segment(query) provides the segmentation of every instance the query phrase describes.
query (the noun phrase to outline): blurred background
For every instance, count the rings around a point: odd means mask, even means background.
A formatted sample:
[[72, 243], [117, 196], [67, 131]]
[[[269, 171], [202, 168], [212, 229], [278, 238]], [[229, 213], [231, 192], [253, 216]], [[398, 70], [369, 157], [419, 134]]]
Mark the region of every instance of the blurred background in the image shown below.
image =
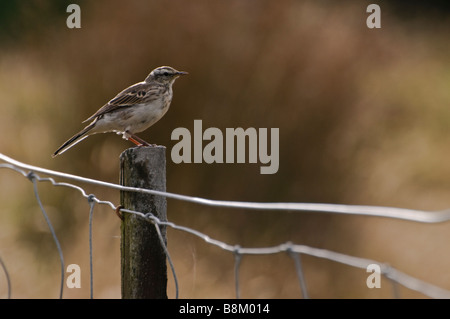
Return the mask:
[[[167, 191], [214, 199], [269, 202], [311, 202], [377, 205], [429, 210], [449, 209], [450, 177], [450, 107], [450, 3], [444, 1], [393, 3], [376, 1], [381, 7], [381, 29], [367, 29], [367, 1], [189, 1], [52, 1], [2, 1], [0, 7], [0, 152], [17, 160], [37, 166], [118, 184], [120, 153], [133, 145], [114, 134], [100, 134], [89, 138], [55, 159], [50, 156], [64, 141], [85, 126], [81, 123], [126, 86], [143, 80], [153, 68], [165, 64], [190, 73], [175, 83], [173, 104], [165, 117], [139, 137], [167, 147]], [[196, 229], [216, 239], [244, 247], [265, 247], [291, 242], [389, 263], [403, 272], [450, 290], [449, 223], [429, 225], [389, 219], [314, 213], [266, 212], [210, 208], [168, 199], [168, 219], [174, 223]], [[33, 194], [32, 183], [15, 172], [4, 169], [0, 173], [0, 254], [12, 278], [12, 298], [57, 298], [59, 291], [59, 260], [54, 243]], [[170, 160], [171, 132], [178, 127], [193, 128], [194, 119], [202, 119], [204, 127], [280, 128], [280, 166], [276, 175], [259, 175], [259, 164], [175, 164]], [[168, 243], [180, 283], [180, 298], [235, 298], [233, 256], [190, 235], [168, 229]], [[64, 298], [89, 298], [88, 202], [75, 191], [39, 183], [39, 193], [62, 245], [66, 265], [77, 263], [82, 269], [82, 288], [65, 290]], [[366, 271], [303, 255], [303, 266], [310, 298], [392, 298], [392, 286], [384, 279], [380, 289], [367, 289]], [[96, 205], [93, 223], [94, 298], [120, 298], [120, 221], [109, 207]], [[240, 272], [241, 298], [301, 298], [293, 261], [286, 255], [243, 257]], [[81, 6], [81, 29], [66, 28], [67, 6], [75, 2]], [[119, 192], [90, 185], [79, 185], [99, 198], [119, 204]], [[419, 293], [400, 287], [401, 298], [425, 298]], [[0, 298], [7, 295], [4, 275], [0, 274]], [[174, 283], [169, 273], [168, 297], [174, 298]]]

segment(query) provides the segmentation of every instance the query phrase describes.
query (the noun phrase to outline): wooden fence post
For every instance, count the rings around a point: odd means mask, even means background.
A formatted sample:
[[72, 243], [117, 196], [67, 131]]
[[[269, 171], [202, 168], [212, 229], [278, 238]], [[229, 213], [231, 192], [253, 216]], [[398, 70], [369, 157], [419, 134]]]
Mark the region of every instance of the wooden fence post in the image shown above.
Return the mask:
[[[167, 270], [165, 253], [154, 225], [146, 219], [134, 214], [124, 213], [121, 228], [121, 281], [122, 299], [140, 299], [144, 298], [161, 299], [167, 299]], [[154, 147], [142, 147], [126, 149], [120, 156], [120, 184], [124, 186], [136, 187], [164, 191], [166, 190], [166, 166], [165, 147], [161, 146]], [[166, 198], [142, 193], [120, 191], [120, 202], [124, 208], [145, 213], [151, 213], [163, 221], [167, 221], [166, 208], [167, 210]], [[162, 236], [167, 244], [165, 227], [160, 226]]]

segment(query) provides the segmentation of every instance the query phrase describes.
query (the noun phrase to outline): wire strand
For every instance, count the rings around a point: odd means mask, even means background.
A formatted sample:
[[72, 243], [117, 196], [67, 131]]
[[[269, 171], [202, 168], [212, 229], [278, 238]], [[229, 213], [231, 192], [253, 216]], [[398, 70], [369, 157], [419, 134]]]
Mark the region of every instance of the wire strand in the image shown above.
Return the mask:
[[0, 265], [3, 270], [4, 273], [6, 278], [7, 286], [7, 299], [11, 299], [11, 283], [9, 274], [6, 266], [1, 257], [0, 258]]
[[82, 177], [46, 169], [22, 163], [0, 153], [0, 159], [17, 167], [48, 175], [90, 184], [107, 187], [118, 190], [145, 193], [208, 206], [259, 210], [278, 210], [291, 212], [296, 211], [302, 211], [345, 214], [384, 217], [406, 220], [425, 223], [440, 223], [450, 220], [450, 210], [436, 211], [428, 211], [400, 208], [376, 206], [358, 205], [327, 204], [321, 203], [267, 203], [219, 200], [215, 200], [147, 189], [141, 188], [129, 187]]
[[92, 226], [93, 220], [93, 214], [95, 203], [95, 199], [94, 201], [95, 196], [92, 194], [88, 196], [88, 202], [90, 207], [89, 214], [89, 257], [90, 277], [90, 299], [93, 299], [93, 249], [92, 238], [92, 234], [93, 224]]
[[47, 214], [44, 208], [39, 196], [37, 187], [36, 178], [33, 172], [30, 172], [27, 176], [33, 184], [34, 192], [36, 198], [39, 206], [51, 233], [54, 241], [56, 245], [59, 256], [61, 269], [61, 275], [60, 292], [59, 297], [61, 300], [63, 296], [64, 278], [64, 268], [65, 270], [64, 263], [63, 253], [61, 247], [61, 246], [57, 237], [55, 231]]
[[156, 220], [154, 219], [159, 220], [153, 214], [149, 213], [145, 215], [146, 218], [151, 219], [155, 227], [156, 232], [157, 232], [160, 243], [165, 253], [171, 269], [174, 280], [176, 294], [175, 295], [175, 299], [179, 299], [179, 288], [177, 276], [176, 274], [174, 265], [169, 253], [167, 246], [161, 233], [160, 226], [161, 225], [154, 221]]

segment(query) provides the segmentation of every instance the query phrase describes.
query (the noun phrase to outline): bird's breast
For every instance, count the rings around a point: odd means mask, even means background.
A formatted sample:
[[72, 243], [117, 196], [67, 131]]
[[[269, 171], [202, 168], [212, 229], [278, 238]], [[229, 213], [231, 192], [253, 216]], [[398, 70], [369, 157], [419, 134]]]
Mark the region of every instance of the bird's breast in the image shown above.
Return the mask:
[[97, 121], [96, 127], [99, 131], [106, 132], [114, 131], [117, 132], [121, 132], [128, 131], [132, 133], [136, 133], [144, 131], [158, 121], [166, 113], [169, 108], [171, 100], [169, 96], [146, 104], [138, 104], [120, 109], [110, 113], [104, 114], [102, 118]]

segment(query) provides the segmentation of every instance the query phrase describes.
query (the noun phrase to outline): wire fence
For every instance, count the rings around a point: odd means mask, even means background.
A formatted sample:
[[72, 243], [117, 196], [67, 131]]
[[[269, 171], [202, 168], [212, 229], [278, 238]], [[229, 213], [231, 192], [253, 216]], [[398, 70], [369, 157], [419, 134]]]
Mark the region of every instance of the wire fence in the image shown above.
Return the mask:
[[[369, 265], [376, 264], [380, 266], [381, 274], [393, 284], [394, 297], [399, 297], [397, 291], [398, 284], [432, 298], [450, 298], [450, 291], [413, 277], [385, 263], [322, 249], [287, 242], [277, 246], [258, 248], [241, 247], [237, 245], [231, 245], [213, 238], [197, 230], [169, 222], [162, 221], [150, 213], [135, 211], [123, 208], [108, 201], [101, 200], [92, 194], [88, 194], [81, 186], [72, 183], [56, 181], [53, 177], [125, 191], [140, 192], [207, 206], [264, 210], [300, 212], [322, 212], [327, 213], [385, 217], [423, 223], [441, 223], [450, 220], [450, 210], [436, 211], [428, 211], [376, 206], [303, 203], [267, 203], [214, 200], [177, 194], [173, 193], [140, 188], [128, 187], [46, 169], [22, 163], [0, 153], [0, 167], [15, 171], [31, 181], [33, 185], [34, 194], [51, 233], [59, 255], [61, 270], [61, 276], [59, 297], [63, 299], [64, 281], [64, 261], [62, 249], [49, 218], [40, 199], [37, 182], [48, 182], [55, 186], [67, 187], [77, 190], [88, 202], [90, 208], [89, 221], [90, 298], [93, 298], [92, 216], [96, 204], [107, 205], [117, 213], [127, 213], [139, 215], [153, 224], [160, 237], [160, 242], [166, 255], [171, 270], [175, 285], [175, 297], [179, 298], [179, 287], [176, 271], [168, 249], [160, 233], [160, 227], [164, 226], [196, 236], [207, 243], [234, 255], [235, 297], [240, 298], [240, 288], [239, 271], [242, 257], [246, 255], [264, 255], [285, 253], [292, 259], [303, 298], [309, 297], [301, 261], [301, 255], [307, 255], [329, 260], [349, 266], [366, 270]], [[11, 299], [11, 280], [6, 266], [0, 255], [0, 267], [6, 277], [7, 295]], [[52, 177], [42, 177], [38, 174], [46, 175]]]

